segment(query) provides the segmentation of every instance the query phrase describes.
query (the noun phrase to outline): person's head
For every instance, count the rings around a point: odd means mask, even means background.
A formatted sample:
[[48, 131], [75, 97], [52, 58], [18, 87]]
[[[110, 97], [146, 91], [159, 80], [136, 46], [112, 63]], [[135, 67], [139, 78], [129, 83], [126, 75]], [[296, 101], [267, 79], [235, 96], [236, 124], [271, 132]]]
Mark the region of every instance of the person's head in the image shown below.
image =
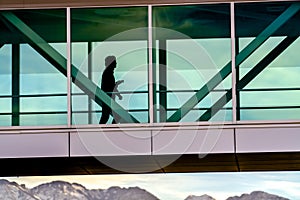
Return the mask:
[[114, 56], [107, 56], [105, 59], [105, 65], [106, 67], [110, 67], [115, 68], [116, 66], [116, 57]]

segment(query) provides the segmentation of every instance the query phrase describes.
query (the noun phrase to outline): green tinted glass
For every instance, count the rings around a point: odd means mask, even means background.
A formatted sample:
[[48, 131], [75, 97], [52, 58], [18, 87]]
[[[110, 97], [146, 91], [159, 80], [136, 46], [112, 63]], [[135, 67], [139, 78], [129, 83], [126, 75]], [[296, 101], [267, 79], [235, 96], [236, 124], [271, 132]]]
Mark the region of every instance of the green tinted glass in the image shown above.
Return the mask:
[[300, 59], [298, 55], [300, 48], [300, 40], [298, 39], [300, 32], [300, 28], [298, 25], [300, 18], [300, 6], [299, 2], [269, 2], [267, 3], [245, 3], [235, 4], [236, 31], [238, 54], [236, 58], [238, 74], [237, 78], [238, 82], [237, 100], [238, 104], [238, 119], [245, 120], [274, 120], [299, 119], [299, 103], [300, 95], [299, 91]]
[[[227, 99], [220, 104], [218, 100], [225, 96], [231, 87], [231, 77], [229, 75], [231, 71], [230, 61], [231, 57], [230, 30], [230, 8], [229, 4], [216, 4], [212, 5], [163, 6], [153, 8], [153, 17], [155, 45], [156, 53], [155, 52], [156, 71], [155, 75], [156, 89], [155, 93], [156, 97], [157, 121], [167, 121], [171, 122], [178, 121], [218, 121], [231, 120], [230, 114], [232, 106], [224, 107], [231, 99]], [[226, 73], [223, 72], [225, 67]]]
[[[66, 14], [65, 9], [55, 9], [51, 10], [28, 10], [6, 11], [1, 11], [1, 43], [7, 44], [0, 48], [1, 57], [5, 58], [0, 60], [4, 63], [2, 70], [6, 70], [1, 75], [5, 81], [5, 94], [9, 95], [10, 101], [4, 101], [12, 108], [8, 113], [11, 120], [8, 125], [54, 125], [67, 123], [67, 104], [66, 53]], [[27, 116], [35, 116], [34, 118]]]
[[[109, 116], [108, 120], [101, 120], [107, 123], [111, 123], [114, 118], [119, 118], [117, 123], [140, 122], [148, 122], [148, 59], [147, 52], [148, 28], [147, 7], [122, 7], [118, 8], [71, 9], [72, 29], [71, 33], [72, 43], [72, 75], [75, 80], [73, 86], [72, 94], [73, 124], [98, 124], [102, 116]], [[107, 65], [105, 61], [106, 57], [114, 55], [116, 59], [116, 67], [114, 72], [108, 73], [108, 76], [102, 76]], [[108, 91], [103, 91], [101, 85], [104, 81], [106, 77], [110, 77], [107, 84], [111, 85], [119, 80], [124, 80], [124, 83], [118, 85], [118, 89], [114, 86]], [[118, 95], [122, 96], [121, 100]]]

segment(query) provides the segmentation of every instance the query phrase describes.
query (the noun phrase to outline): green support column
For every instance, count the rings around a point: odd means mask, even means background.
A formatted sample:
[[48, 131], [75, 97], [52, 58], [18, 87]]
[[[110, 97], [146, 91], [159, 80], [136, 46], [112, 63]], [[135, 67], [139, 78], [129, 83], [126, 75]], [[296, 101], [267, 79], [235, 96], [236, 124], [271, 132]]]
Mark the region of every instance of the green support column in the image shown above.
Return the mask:
[[[88, 42], [88, 77], [91, 81], [92, 79], [92, 43], [90, 42]], [[92, 100], [90, 96], [88, 96], [88, 124], [92, 124]]]
[[12, 126], [19, 126], [20, 124], [20, 44], [12, 44]]
[[[153, 109], [152, 113], [153, 115], [153, 122], [157, 122], [158, 121], [157, 116], [157, 110], [158, 112], [157, 103], [157, 88], [156, 65], [156, 45], [154, 41], [153, 47], [148, 50], [151, 51], [152, 51], [152, 72], [150, 72], [148, 69], [148, 73], [153, 73], [152, 74], [152, 80], [149, 80], [149, 83], [152, 83], [152, 86], [153, 90], [151, 95], [148, 91], [148, 98], [152, 98], [153, 104], [154, 105], [150, 105], [150, 100], [149, 102], [148, 109], [150, 113], [151, 111], [150, 107], [154, 108]], [[150, 122], [150, 114], [149, 117], [148, 121]]]
[[[236, 110], [236, 119], [239, 120], [240, 120], [240, 92], [238, 88], [236, 86], [236, 107], [237, 105]], [[237, 85], [240, 79], [240, 65], [237, 65], [235, 66], [236, 70], [236, 83]], [[238, 55], [239, 51], [239, 38], [235, 38], [235, 45], [236, 55]]]

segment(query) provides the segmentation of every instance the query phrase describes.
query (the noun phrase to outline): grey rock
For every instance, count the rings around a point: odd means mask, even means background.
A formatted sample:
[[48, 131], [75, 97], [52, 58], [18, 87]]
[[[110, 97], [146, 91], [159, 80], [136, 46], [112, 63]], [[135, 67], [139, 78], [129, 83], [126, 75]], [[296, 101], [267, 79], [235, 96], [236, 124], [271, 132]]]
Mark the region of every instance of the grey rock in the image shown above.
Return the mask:
[[90, 190], [81, 185], [76, 183], [72, 183], [61, 181], [55, 181], [48, 183], [42, 184], [29, 190], [25, 185], [20, 185], [14, 182], [10, 182], [6, 180], [0, 180], [0, 199], [11, 200], [75, 200], [160, 200], [150, 193], [143, 189], [136, 187], [125, 188], [117, 187], [111, 187], [105, 190], [101, 189], [96, 189]]
[[0, 199], [11, 200], [19, 199], [22, 200], [40, 200], [40, 199], [32, 194], [31, 195], [31, 191], [24, 186], [25, 185], [21, 186], [14, 182], [10, 182], [6, 180], [0, 180]]
[[289, 199], [275, 195], [271, 194], [261, 191], [255, 191], [250, 194], [243, 194], [240, 196], [236, 196], [227, 198], [227, 200], [289, 200]]
[[215, 199], [214, 198], [210, 196], [205, 194], [205, 195], [198, 196], [192, 195], [188, 196], [185, 200], [217, 200]]

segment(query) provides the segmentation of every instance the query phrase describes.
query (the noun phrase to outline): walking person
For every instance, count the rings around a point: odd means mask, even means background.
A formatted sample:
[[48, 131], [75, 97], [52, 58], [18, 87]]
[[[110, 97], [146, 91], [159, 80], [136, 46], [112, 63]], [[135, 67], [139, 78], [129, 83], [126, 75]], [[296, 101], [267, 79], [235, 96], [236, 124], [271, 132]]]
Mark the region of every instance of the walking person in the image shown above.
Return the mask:
[[[117, 65], [116, 58], [115, 56], [107, 56], [105, 59], [105, 65], [106, 67], [102, 75], [101, 88], [104, 92], [114, 100], [115, 100], [115, 96], [118, 96], [119, 99], [122, 100], [122, 95], [119, 93], [118, 88], [119, 85], [125, 81], [123, 80], [115, 81], [114, 73], [114, 69], [115, 69]], [[117, 115], [113, 114], [111, 107], [103, 103], [102, 104], [102, 115], [99, 123], [102, 124], [106, 124], [109, 118], [109, 115], [112, 114], [113, 118], [114, 118], [112, 122], [113, 123], [118, 123], [119, 121]]]

